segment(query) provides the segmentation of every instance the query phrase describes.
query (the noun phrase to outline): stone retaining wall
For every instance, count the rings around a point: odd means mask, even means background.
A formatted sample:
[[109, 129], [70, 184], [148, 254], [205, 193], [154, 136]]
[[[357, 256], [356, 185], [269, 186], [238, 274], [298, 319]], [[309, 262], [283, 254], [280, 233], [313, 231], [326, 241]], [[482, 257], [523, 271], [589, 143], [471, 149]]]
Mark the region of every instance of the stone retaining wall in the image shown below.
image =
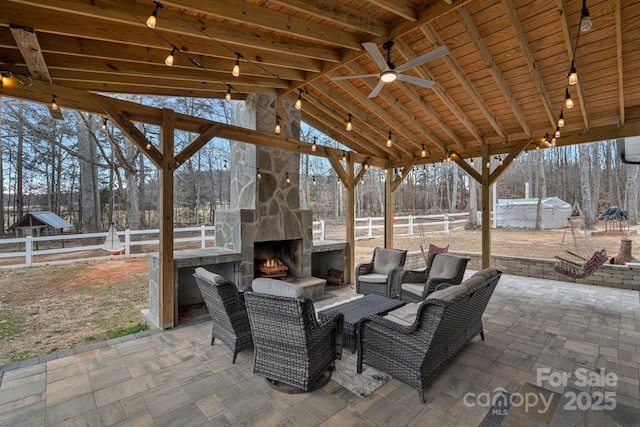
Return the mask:
[[[554, 270], [555, 260], [528, 258], [522, 258], [499, 255], [492, 255], [490, 264], [504, 273], [522, 276], [579, 283], [616, 288], [635, 290], [640, 290], [640, 263], [628, 263], [624, 265], [615, 265], [605, 264], [592, 275], [582, 279], [575, 279], [558, 273]], [[409, 269], [422, 267], [425, 265], [421, 252], [408, 252], [405, 268]], [[457, 255], [469, 257], [468, 268], [477, 270], [481, 268], [481, 255], [477, 253], [452, 252]]]

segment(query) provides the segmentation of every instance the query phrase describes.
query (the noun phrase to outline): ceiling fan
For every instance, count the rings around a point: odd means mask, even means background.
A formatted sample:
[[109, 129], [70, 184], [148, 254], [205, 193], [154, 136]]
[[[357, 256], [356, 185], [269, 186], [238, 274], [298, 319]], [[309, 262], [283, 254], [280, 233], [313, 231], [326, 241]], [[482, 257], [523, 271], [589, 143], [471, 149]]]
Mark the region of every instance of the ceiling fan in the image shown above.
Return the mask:
[[434, 81], [401, 74], [404, 71], [450, 53], [449, 49], [445, 46], [439, 47], [431, 51], [413, 59], [397, 67], [390, 61], [390, 51], [394, 46], [393, 40], [388, 40], [382, 46], [387, 52], [387, 60], [383, 57], [375, 43], [367, 42], [361, 44], [381, 70], [379, 74], [370, 74], [347, 76], [331, 77], [330, 80], [335, 81], [359, 78], [378, 77], [380, 80], [369, 95], [370, 99], [376, 97], [382, 89], [385, 83], [391, 82], [397, 79], [404, 82], [409, 83], [425, 88], [431, 88], [435, 83]]

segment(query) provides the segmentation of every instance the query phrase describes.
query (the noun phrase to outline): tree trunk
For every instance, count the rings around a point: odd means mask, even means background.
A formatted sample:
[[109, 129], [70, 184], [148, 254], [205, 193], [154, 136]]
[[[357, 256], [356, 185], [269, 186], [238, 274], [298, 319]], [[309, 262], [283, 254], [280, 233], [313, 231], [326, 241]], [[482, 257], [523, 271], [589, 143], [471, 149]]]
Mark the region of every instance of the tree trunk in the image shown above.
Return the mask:
[[[0, 236], [5, 235], [5, 221], [4, 198], [4, 191], [2, 191], [2, 197], [0, 197]], [[0, 131], [0, 189], [4, 189], [4, 178], [3, 161], [2, 163], [3, 155], [3, 143]], [[3, 98], [0, 94], [0, 130], [2, 127], [2, 110]]]
[[640, 165], [626, 164], [627, 174], [626, 188], [627, 200], [627, 204], [626, 208], [629, 213], [629, 221], [630, 225], [638, 225], [638, 194], [639, 188], [638, 181], [640, 178]]
[[81, 211], [80, 222], [80, 229], [82, 233], [87, 233], [98, 232], [101, 223], [100, 218], [100, 196], [98, 188], [98, 177], [97, 168], [94, 164], [97, 158], [95, 143], [81, 117], [77, 121], [77, 134], [80, 169], [80, 206]]
[[536, 230], [540, 231], [543, 229], [542, 220], [543, 220], [542, 199], [546, 197], [547, 190], [546, 181], [546, 177], [544, 167], [544, 159], [543, 152], [540, 150], [537, 154], [537, 165], [538, 176], [537, 195], [538, 199], [536, 215]]
[[581, 202], [586, 228], [590, 229], [594, 228], [594, 214], [592, 208], [591, 177], [589, 172], [590, 168], [589, 147], [585, 144], [580, 144], [578, 148], [579, 156], [580, 186], [580, 191], [582, 203]]
[[16, 197], [15, 201], [16, 205], [17, 218], [20, 219], [24, 214], [23, 184], [23, 151], [24, 137], [23, 114], [23, 102], [22, 100], [18, 102], [19, 106], [19, 114], [18, 118], [19, 120], [17, 132], [18, 139], [17, 142], [16, 175]]
[[[477, 181], [469, 176], [469, 208], [468, 206], [469, 213], [469, 217], [465, 226], [465, 229], [475, 229], [478, 224], [477, 218], [478, 206]], [[481, 166], [481, 160], [477, 164]], [[476, 165], [475, 169], [477, 172], [478, 168]]]
[[450, 213], [454, 213], [457, 204], [458, 184], [458, 175], [456, 171], [452, 171], [453, 179], [452, 192], [448, 209], [449, 214]]
[[600, 185], [602, 173], [600, 154], [600, 144], [588, 144], [592, 147], [593, 153], [593, 160], [591, 163], [591, 181], [593, 185], [592, 192], [592, 212], [594, 213], [594, 217], [598, 214], [599, 210], [599, 205]]

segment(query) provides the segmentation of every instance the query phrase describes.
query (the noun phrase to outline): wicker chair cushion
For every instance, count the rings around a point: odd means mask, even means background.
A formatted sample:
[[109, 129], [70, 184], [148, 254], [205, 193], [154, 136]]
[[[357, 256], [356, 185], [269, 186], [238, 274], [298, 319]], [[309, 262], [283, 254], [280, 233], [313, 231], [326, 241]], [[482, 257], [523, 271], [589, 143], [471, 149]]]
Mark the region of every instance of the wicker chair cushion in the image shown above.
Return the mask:
[[209, 281], [215, 283], [219, 283], [225, 280], [225, 278], [221, 275], [212, 272], [202, 267], [199, 267], [195, 269], [195, 273], [199, 276], [204, 278]]
[[446, 254], [438, 254], [433, 258], [432, 266], [429, 272], [429, 278], [446, 278], [455, 277], [457, 273], [457, 269], [459, 258], [455, 256]]
[[379, 283], [386, 284], [388, 280], [388, 275], [386, 274], [381, 274], [373, 273], [371, 274], [361, 275], [357, 278], [360, 282], [373, 283]]
[[481, 275], [476, 275], [478, 276], [473, 276], [461, 283], [460, 285], [465, 287], [466, 289], [470, 289], [478, 285], [487, 280], [490, 276], [487, 278], [482, 277]]
[[422, 296], [424, 291], [425, 285], [425, 283], [404, 283], [401, 285], [402, 291], [404, 291], [409, 292], [416, 295]]
[[420, 304], [416, 303], [409, 303], [388, 313], [384, 318], [404, 326], [408, 326], [412, 325], [416, 318], [418, 310]]
[[394, 268], [399, 267], [402, 261], [403, 256], [404, 252], [399, 250], [377, 248], [376, 250], [375, 257], [373, 264], [373, 273], [380, 274], [387, 276], [390, 270]]
[[486, 268], [486, 269], [478, 271], [471, 276], [472, 277], [480, 276], [484, 278], [486, 280], [498, 274], [498, 270], [494, 268]]
[[[468, 291], [467, 287], [461, 284], [460, 285], [456, 285], [448, 287], [439, 291], [433, 292], [427, 296], [426, 300], [433, 299], [437, 299], [445, 302], [449, 302], [458, 296], [463, 294]], [[482, 283], [483, 281], [478, 282]]]
[[294, 298], [305, 297], [304, 290], [300, 287], [290, 283], [279, 280], [277, 280], [266, 278], [257, 278], [252, 281], [252, 288], [254, 292], [275, 296]]

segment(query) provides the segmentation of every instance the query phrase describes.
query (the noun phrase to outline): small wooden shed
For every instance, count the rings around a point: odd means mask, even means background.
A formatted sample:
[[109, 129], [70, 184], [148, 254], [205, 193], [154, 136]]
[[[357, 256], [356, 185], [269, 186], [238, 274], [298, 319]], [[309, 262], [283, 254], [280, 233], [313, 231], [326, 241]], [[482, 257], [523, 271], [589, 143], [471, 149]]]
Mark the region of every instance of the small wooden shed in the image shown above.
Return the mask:
[[26, 214], [7, 229], [10, 231], [14, 231], [16, 236], [16, 237], [35, 236], [54, 234], [57, 232], [61, 233], [64, 228], [74, 227], [74, 226], [51, 211], [40, 211], [36, 212], [30, 212]]

